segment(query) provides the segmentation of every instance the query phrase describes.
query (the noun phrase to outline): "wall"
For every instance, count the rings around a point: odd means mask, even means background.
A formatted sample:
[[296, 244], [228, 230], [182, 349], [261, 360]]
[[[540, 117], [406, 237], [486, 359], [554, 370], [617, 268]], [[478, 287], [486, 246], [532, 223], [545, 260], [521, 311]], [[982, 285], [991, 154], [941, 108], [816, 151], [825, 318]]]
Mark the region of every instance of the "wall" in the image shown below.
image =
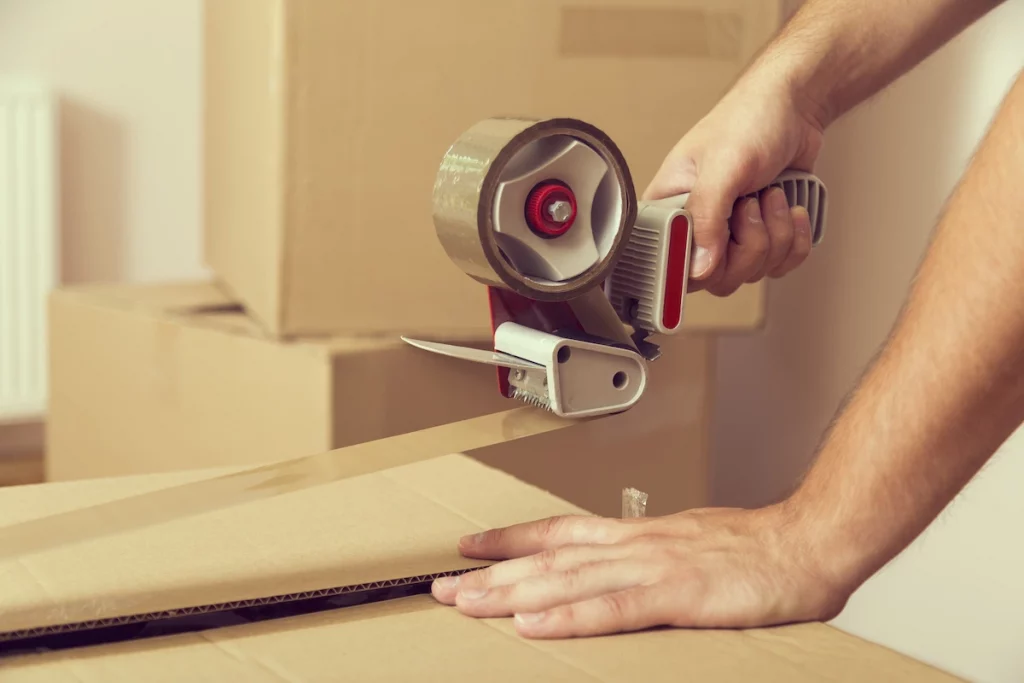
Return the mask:
[[55, 87], [62, 97], [62, 255], [64, 282], [107, 280], [138, 281], [195, 276], [204, 272], [200, 265], [200, 0], [0, 0], [0, 76], [37, 76]]
[[[723, 339], [719, 345], [718, 388], [714, 434], [714, 496], [716, 504], [757, 505], [783, 495], [802, 471], [837, 405], [890, 329], [938, 213], [1017, 70], [1024, 66], [1024, 1], [1009, 1], [878, 97], [836, 124], [828, 134], [818, 171], [832, 192], [831, 228], [825, 242], [802, 269], [770, 286], [767, 329], [762, 334]], [[1024, 516], [1024, 499], [1017, 494], [1024, 479], [1024, 432], [1015, 436], [955, 505], [911, 548], [860, 590], [836, 625], [979, 681], [1024, 680], [1024, 657], [1016, 650], [1024, 630], [1024, 544], [1019, 527]]]

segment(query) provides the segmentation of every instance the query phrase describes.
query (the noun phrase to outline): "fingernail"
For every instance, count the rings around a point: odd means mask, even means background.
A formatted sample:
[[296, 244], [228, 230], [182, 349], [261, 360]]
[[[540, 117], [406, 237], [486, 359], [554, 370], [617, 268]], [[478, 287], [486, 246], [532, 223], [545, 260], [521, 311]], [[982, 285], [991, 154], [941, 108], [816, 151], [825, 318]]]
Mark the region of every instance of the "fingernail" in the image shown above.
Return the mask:
[[776, 214], [785, 213], [789, 211], [789, 207], [784, 193], [781, 189], [773, 188], [769, 193], [769, 209]]
[[694, 253], [691, 265], [692, 275], [698, 278], [704, 275], [709, 268], [711, 263], [711, 256], [710, 251], [706, 248], [701, 246], [697, 246]]
[[762, 217], [759, 203], [755, 200], [751, 200], [747, 202], [745, 209], [745, 214], [748, 222], [759, 223], [762, 221]]
[[530, 625], [538, 623], [546, 617], [546, 612], [541, 612], [539, 613], [517, 613], [514, 618], [517, 623], [523, 625]]
[[486, 534], [482, 532], [472, 535], [465, 536], [460, 539], [460, 545], [474, 546], [481, 544], [485, 540]]
[[800, 206], [798, 206], [793, 209], [795, 216], [799, 216], [801, 220], [794, 220], [795, 229], [802, 234], [806, 234], [811, 232], [811, 228], [809, 214], [805, 208]]
[[458, 585], [460, 577], [454, 576], [452, 577], [441, 577], [435, 580], [434, 584], [437, 588], [444, 589], [455, 589]]
[[487, 595], [487, 589], [471, 588], [460, 592], [459, 596], [467, 600], [479, 600]]

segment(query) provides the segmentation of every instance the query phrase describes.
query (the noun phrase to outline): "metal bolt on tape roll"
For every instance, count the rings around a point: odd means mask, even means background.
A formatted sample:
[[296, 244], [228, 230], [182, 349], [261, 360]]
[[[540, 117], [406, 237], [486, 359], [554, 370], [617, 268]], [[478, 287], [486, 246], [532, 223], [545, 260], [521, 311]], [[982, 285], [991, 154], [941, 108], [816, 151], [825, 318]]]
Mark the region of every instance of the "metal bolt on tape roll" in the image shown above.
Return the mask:
[[453, 262], [471, 277], [484, 284], [507, 289], [539, 301], [568, 301], [601, 284], [610, 274], [620, 254], [626, 247], [636, 219], [637, 201], [630, 171], [619, 149], [606, 134], [591, 124], [568, 118], [546, 119], [492, 118], [481, 121], [464, 132], [447, 151], [438, 170], [433, 195], [433, 220], [440, 242]]

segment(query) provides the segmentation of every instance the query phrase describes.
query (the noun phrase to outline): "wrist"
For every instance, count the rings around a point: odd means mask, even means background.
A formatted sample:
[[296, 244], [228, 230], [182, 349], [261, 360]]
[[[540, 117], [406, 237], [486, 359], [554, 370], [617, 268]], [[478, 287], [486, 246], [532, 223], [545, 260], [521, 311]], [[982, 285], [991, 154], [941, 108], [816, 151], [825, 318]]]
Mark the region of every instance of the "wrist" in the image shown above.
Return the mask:
[[734, 89], [740, 97], [748, 99], [752, 95], [785, 101], [801, 120], [821, 134], [836, 118], [836, 108], [830, 98], [830, 91], [823, 86], [808, 64], [806, 55], [791, 49], [769, 47], [738, 80]]
[[797, 494], [777, 505], [785, 534], [784, 545], [788, 552], [800, 565], [803, 571], [814, 578], [830, 595], [839, 596], [843, 601], [863, 582], [857, 561], [848, 554], [856, 545], [842, 539], [844, 532], [841, 525], [833, 516], [821, 513]]

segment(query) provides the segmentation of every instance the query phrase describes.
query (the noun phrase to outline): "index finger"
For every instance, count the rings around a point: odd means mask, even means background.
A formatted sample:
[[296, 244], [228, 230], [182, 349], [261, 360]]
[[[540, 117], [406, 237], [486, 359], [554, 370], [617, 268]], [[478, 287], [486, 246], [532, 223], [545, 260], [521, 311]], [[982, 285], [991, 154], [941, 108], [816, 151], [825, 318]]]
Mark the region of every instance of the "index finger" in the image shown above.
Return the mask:
[[615, 543], [632, 537], [636, 528], [635, 520], [622, 520], [606, 518], [581, 516], [558, 516], [502, 528], [493, 529], [460, 539], [459, 548], [462, 554], [470, 558], [500, 560], [521, 557], [568, 545]]

